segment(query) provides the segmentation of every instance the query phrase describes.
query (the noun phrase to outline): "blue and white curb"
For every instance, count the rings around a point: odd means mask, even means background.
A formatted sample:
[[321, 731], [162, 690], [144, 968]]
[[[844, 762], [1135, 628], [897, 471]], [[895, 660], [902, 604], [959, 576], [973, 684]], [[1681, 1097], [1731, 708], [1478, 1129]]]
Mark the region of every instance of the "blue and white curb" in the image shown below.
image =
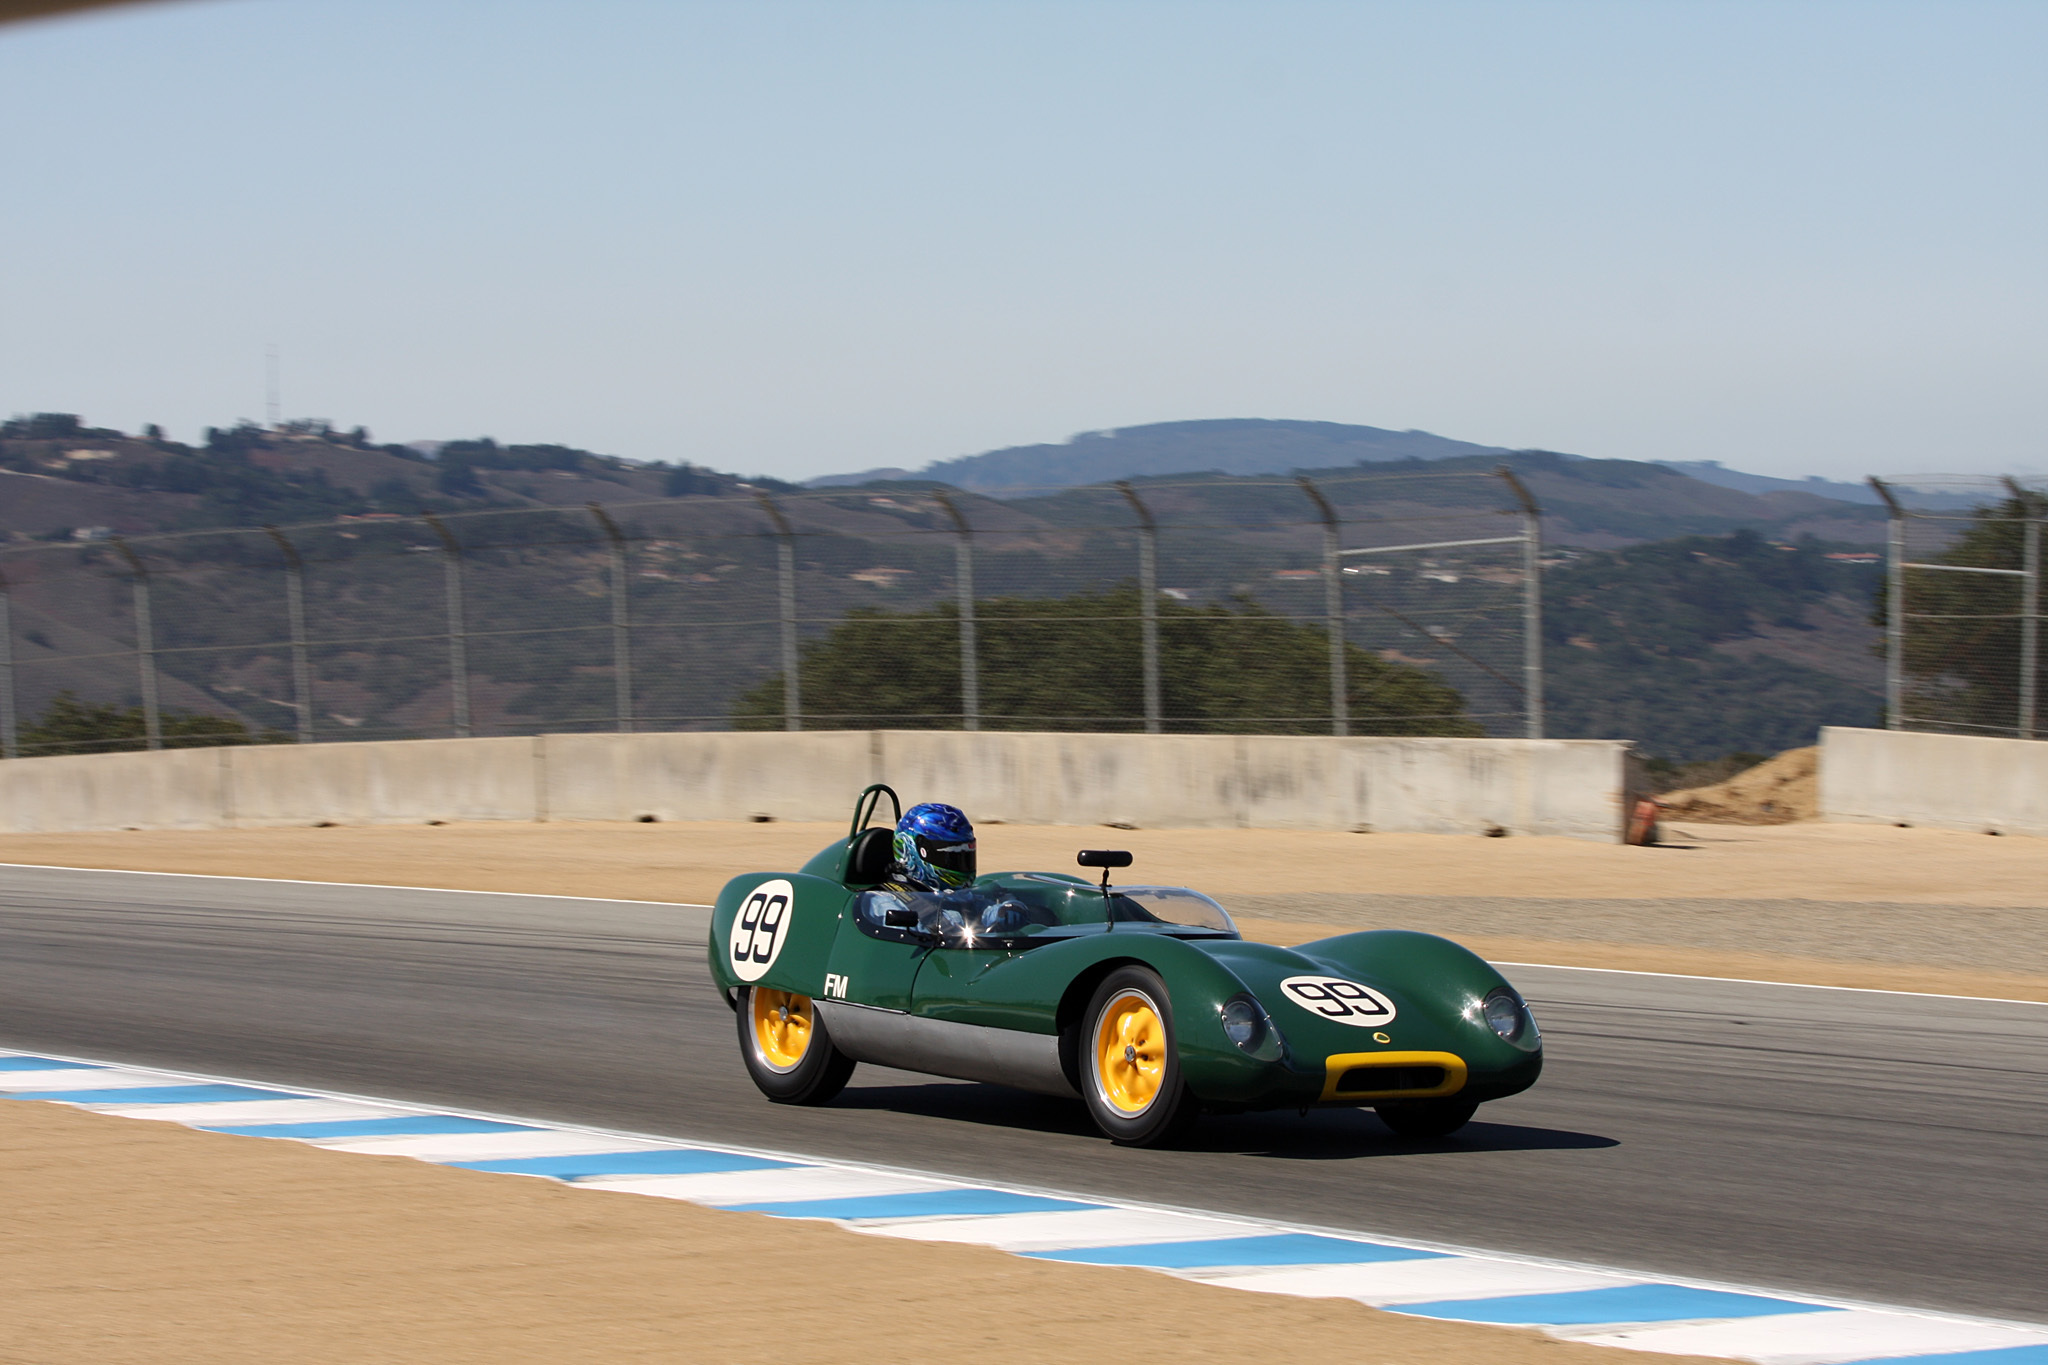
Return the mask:
[[964, 1183], [885, 1169], [396, 1103], [40, 1054], [0, 1051], [0, 1099], [56, 1101], [111, 1115], [172, 1122], [206, 1131], [291, 1140], [344, 1152], [406, 1156], [446, 1166], [550, 1178], [566, 1183], [784, 1217], [827, 1220], [868, 1235], [983, 1245], [1042, 1260], [1141, 1268], [1231, 1288], [1295, 1296], [1348, 1298], [1388, 1311], [1434, 1319], [1535, 1328], [1560, 1338], [1653, 1352], [1728, 1357], [1772, 1365], [1847, 1365], [1868, 1361], [1911, 1361], [1937, 1365], [2048, 1365], [2048, 1326], [1934, 1314], [1699, 1282], [1649, 1279], [1621, 1271], [1039, 1191]]

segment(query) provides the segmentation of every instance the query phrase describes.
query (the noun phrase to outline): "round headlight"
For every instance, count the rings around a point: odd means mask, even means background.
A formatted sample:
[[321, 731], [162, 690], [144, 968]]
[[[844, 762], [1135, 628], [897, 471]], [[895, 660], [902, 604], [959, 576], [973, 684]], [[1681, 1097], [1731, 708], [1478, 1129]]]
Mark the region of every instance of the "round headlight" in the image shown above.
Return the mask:
[[1488, 994], [1483, 1003], [1483, 1014], [1488, 1024], [1502, 1039], [1526, 1050], [1535, 1048], [1539, 1042], [1538, 1032], [1533, 1017], [1519, 996], [1507, 988], [1497, 988]]
[[1263, 1010], [1253, 1001], [1244, 997], [1237, 997], [1227, 1002], [1221, 1009], [1222, 1025], [1227, 1038], [1241, 1048], [1249, 1049], [1259, 1042], [1265, 1031], [1266, 1020]]

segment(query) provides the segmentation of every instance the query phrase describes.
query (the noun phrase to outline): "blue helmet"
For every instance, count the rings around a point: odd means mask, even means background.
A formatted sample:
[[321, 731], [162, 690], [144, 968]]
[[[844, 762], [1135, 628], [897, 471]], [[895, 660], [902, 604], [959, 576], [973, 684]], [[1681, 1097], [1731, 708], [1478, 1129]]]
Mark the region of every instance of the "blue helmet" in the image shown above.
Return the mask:
[[892, 842], [897, 871], [906, 882], [929, 890], [947, 890], [970, 884], [976, 877], [976, 841], [972, 825], [961, 809], [941, 803], [929, 802], [917, 804], [902, 816]]

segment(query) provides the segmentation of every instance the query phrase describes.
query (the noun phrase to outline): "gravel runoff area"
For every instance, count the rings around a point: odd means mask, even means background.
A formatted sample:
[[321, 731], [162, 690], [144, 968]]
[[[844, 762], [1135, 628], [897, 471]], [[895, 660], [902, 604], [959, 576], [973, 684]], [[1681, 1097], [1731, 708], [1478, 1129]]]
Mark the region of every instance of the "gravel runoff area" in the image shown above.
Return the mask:
[[[1719, 826], [1680, 821], [1666, 827], [1667, 843], [1647, 849], [1573, 840], [1252, 830], [1124, 830], [1090, 826], [983, 826], [982, 866], [1067, 868], [1080, 847], [1128, 847], [1138, 859], [1128, 879], [1192, 884], [1225, 900], [1252, 936], [1285, 942], [1326, 935], [1334, 928], [1409, 927], [1447, 934], [1496, 959], [2048, 1001], [2048, 840], [1866, 825]], [[733, 873], [795, 866], [845, 829], [831, 824], [739, 823], [508, 823], [0, 835], [0, 862], [412, 885], [665, 901], [708, 902]]]
[[353, 1155], [27, 1102], [0, 1102], [0, 1193], [8, 1218], [0, 1247], [0, 1360], [56, 1365], [427, 1362], [724, 1361], [783, 1358], [867, 1362], [975, 1360], [990, 1365], [1101, 1361], [1240, 1362], [1273, 1356], [1402, 1365], [1481, 1359], [1500, 1365], [1612, 1365], [1613, 1351], [1524, 1331], [1404, 1317], [1351, 1302], [1253, 1294], [1134, 1270], [1028, 1260], [985, 1248], [869, 1237], [822, 1225], [434, 1165], [401, 1157]]

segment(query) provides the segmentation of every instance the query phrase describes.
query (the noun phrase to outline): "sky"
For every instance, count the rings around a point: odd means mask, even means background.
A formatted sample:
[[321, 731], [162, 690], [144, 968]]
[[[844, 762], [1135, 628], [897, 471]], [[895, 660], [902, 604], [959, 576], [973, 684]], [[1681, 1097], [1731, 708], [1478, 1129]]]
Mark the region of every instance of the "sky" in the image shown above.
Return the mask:
[[926, 461], [1145, 422], [1253, 416], [1350, 422], [1599, 457], [1692, 460], [1781, 476], [2048, 471], [2048, 4], [1933, 2], [1135, 0], [181, 0], [0, 29], [0, 412], [66, 411], [130, 431], [155, 421], [180, 438], [266, 414], [266, 347], [277, 347], [283, 417], [322, 417], [393, 442], [491, 435], [791, 478]]

